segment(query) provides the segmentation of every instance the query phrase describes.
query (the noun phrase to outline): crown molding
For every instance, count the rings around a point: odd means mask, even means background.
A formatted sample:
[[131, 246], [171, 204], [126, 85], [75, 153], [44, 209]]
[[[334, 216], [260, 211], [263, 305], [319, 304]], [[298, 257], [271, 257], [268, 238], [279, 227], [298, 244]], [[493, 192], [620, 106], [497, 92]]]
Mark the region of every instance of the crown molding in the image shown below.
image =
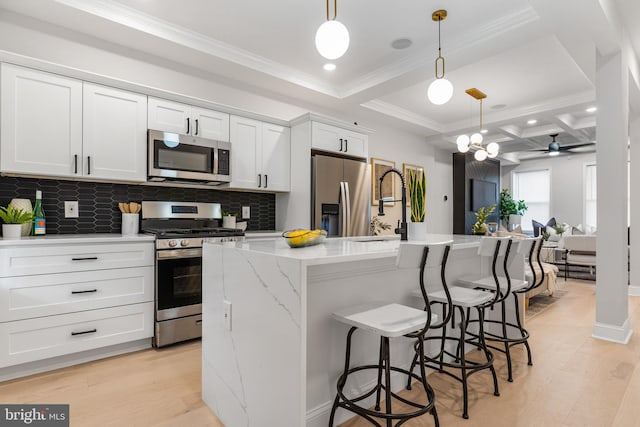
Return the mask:
[[313, 121], [335, 126], [358, 133], [369, 135], [376, 132], [372, 129], [364, 127], [328, 116], [312, 112], [310, 112], [289, 120], [289, 126], [292, 127], [304, 123]]
[[85, 0], [53, 0], [58, 3], [113, 22], [176, 44], [243, 66], [305, 88], [310, 89], [336, 98], [340, 97], [335, 88], [321, 80], [295, 69], [217, 40], [139, 11], [135, 9], [110, 0], [96, 0], [89, 2]]
[[363, 107], [380, 113], [395, 118], [441, 133], [443, 130], [443, 126], [438, 122], [428, 119], [423, 116], [397, 106], [393, 104], [378, 100], [374, 100], [359, 104]]

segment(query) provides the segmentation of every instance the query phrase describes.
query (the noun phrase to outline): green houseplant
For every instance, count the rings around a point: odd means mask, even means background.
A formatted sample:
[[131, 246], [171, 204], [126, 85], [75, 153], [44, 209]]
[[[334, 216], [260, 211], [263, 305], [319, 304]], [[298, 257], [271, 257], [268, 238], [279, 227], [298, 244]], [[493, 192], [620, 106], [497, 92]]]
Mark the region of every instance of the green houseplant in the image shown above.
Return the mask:
[[3, 238], [21, 238], [22, 224], [31, 222], [33, 218], [32, 213], [9, 205], [6, 207], [0, 207], [0, 218], [3, 220], [2, 231]]
[[473, 224], [472, 229], [472, 233], [475, 234], [482, 235], [486, 234], [487, 230], [486, 221], [491, 213], [495, 212], [496, 205], [494, 204], [489, 207], [480, 207], [477, 212], [473, 213], [476, 217], [477, 221]]
[[510, 215], [515, 215], [522, 216], [528, 208], [524, 200], [519, 200], [517, 201], [513, 199], [508, 189], [502, 189], [500, 193], [500, 218], [507, 226], [510, 221]]
[[411, 222], [424, 222], [426, 205], [426, 178], [423, 171], [410, 169], [407, 171], [408, 191], [410, 199], [411, 215]]

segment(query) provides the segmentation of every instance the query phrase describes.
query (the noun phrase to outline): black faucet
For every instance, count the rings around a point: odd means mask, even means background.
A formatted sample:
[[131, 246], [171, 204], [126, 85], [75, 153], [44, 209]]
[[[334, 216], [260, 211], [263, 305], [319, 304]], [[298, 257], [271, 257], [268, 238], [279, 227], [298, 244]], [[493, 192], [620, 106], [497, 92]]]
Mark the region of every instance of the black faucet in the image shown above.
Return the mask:
[[[382, 184], [385, 177], [391, 172], [395, 173], [400, 177], [401, 181], [401, 200], [393, 200], [394, 202], [401, 201], [402, 207], [402, 220], [399, 224], [398, 228], [394, 229], [395, 234], [400, 234], [401, 238], [401, 241], [407, 241], [407, 231], [406, 208], [406, 187], [404, 178], [401, 172], [395, 168], [391, 168], [383, 173], [379, 180], [379, 193], [381, 197], [382, 197]], [[379, 205], [378, 216], [384, 216], [384, 203], [382, 198], [379, 201]]]

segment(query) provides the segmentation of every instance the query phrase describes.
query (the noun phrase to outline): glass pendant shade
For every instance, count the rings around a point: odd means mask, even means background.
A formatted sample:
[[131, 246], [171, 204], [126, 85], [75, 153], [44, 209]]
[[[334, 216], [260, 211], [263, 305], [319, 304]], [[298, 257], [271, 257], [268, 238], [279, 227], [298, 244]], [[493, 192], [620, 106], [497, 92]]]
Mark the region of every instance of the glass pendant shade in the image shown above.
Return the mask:
[[472, 144], [481, 144], [483, 140], [483, 136], [479, 133], [475, 133], [471, 135], [470, 140]]
[[466, 135], [459, 135], [456, 141], [458, 150], [458, 151], [463, 153], [468, 151], [469, 149], [469, 137]]
[[453, 92], [453, 85], [445, 78], [436, 78], [429, 86], [427, 94], [430, 102], [436, 105], [442, 105], [448, 102], [452, 98]]
[[474, 158], [478, 161], [482, 161], [486, 159], [488, 155], [486, 151], [484, 149], [480, 149], [474, 153]]
[[325, 58], [330, 60], [334, 60], [341, 57], [348, 49], [350, 40], [348, 30], [343, 24], [336, 20], [327, 20], [317, 29], [315, 40], [316, 47], [319, 53]]
[[486, 149], [489, 155], [493, 154], [497, 154], [499, 150], [499, 146], [497, 143], [493, 142], [492, 142], [487, 145]]

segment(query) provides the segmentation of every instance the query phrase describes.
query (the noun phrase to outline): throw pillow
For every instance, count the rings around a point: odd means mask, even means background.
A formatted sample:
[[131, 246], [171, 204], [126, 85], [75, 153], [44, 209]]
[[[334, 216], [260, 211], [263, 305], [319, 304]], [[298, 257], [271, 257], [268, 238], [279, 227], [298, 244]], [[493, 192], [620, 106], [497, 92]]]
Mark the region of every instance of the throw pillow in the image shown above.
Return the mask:
[[583, 235], [585, 234], [581, 229], [576, 227], [571, 227], [572, 235]]
[[537, 237], [543, 233], [549, 231], [545, 228], [556, 226], [556, 222], [555, 217], [553, 217], [548, 220], [546, 224], [543, 225], [543, 224], [534, 220], [532, 220], [532, 224], [534, 233], [534, 237]]

